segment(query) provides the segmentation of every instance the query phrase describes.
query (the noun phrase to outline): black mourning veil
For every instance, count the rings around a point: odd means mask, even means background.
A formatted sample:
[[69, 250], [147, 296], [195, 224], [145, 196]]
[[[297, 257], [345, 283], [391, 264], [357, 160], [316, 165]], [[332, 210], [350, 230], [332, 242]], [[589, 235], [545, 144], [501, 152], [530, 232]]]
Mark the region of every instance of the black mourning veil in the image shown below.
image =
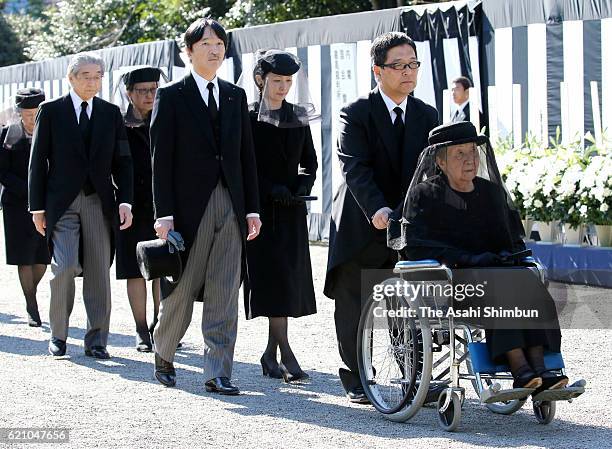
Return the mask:
[[[284, 50], [272, 49], [268, 50], [258, 50], [255, 55], [256, 59], [252, 74], [243, 72], [237, 84], [248, 92], [252, 92], [252, 97], [258, 100], [249, 106], [251, 111], [256, 112], [258, 121], [267, 123], [280, 128], [292, 128], [308, 126], [310, 121], [320, 118], [320, 114], [316, 110], [310, 94], [307, 70], [296, 56]], [[292, 85], [279, 109], [270, 100], [273, 89], [274, 75], [287, 76], [292, 76]]]
[[[397, 250], [414, 247], [434, 248], [472, 252], [482, 251], [478, 247], [485, 235], [494, 236], [495, 248], [487, 248], [488, 251], [497, 252], [501, 250], [513, 252], [523, 249], [524, 230], [517, 210], [502, 180], [495, 158], [494, 152], [487, 137], [476, 133], [474, 126], [469, 121], [439, 126], [430, 132], [429, 145], [420, 156], [416, 171], [406, 194], [400, 226], [394, 231], [389, 230], [389, 246]], [[451, 158], [462, 159], [473, 158], [476, 175], [473, 181], [474, 191], [467, 193], [453, 189], [447, 176], [442, 169]], [[453, 145], [463, 145], [461, 152], [456, 148], [449, 150]]]

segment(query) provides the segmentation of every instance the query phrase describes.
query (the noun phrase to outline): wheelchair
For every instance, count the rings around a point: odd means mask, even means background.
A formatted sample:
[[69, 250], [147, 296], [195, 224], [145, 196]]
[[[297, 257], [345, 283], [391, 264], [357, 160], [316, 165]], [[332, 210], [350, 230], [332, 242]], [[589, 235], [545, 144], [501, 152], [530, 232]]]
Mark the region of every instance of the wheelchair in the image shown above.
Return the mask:
[[[513, 379], [508, 366], [496, 365], [490, 360], [483, 329], [470, 327], [444, 313], [455, 298], [424, 294], [408, 296], [401, 294], [382, 299], [371, 296], [363, 308], [359, 326], [357, 352], [360, 378], [366, 394], [372, 405], [390, 421], [405, 422], [415, 416], [424, 404], [431, 386], [441, 391], [437, 401], [437, 415], [440, 426], [447, 431], [454, 431], [459, 426], [465, 397], [465, 388], [460, 386], [460, 380], [469, 380], [481, 403], [494, 413], [510, 415], [522, 408], [533, 389], [512, 389]], [[384, 280], [383, 286], [406, 282], [427, 282], [433, 285], [453, 285], [453, 271], [434, 260], [399, 261], [392, 272], [397, 276]], [[559, 390], [545, 390], [531, 399], [537, 422], [548, 425], [554, 418], [557, 400], [571, 401], [585, 392], [586, 381], [580, 380]], [[549, 353], [544, 355], [546, 368], [564, 374], [564, 364], [560, 353]], [[532, 258], [528, 258], [531, 271], [545, 284], [545, 270]], [[435, 310], [441, 311], [432, 316]]]

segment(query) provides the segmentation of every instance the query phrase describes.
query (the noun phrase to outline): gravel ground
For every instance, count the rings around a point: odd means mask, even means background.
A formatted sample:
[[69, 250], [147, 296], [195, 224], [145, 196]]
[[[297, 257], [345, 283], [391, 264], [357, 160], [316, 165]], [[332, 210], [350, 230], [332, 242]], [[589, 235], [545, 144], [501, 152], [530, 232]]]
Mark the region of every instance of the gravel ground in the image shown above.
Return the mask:
[[[343, 395], [337, 374], [340, 361], [336, 347], [333, 320], [333, 302], [321, 295], [328, 248], [315, 245], [311, 247], [319, 314], [290, 322], [292, 345], [302, 365], [311, 374], [311, 382], [303, 385], [286, 385], [279, 381], [262, 377], [259, 360], [267, 338], [267, 322], [263, 319], [246, 321], [241, 307], [233, 377], [244, 393], [237, 398], [206, 394], [201, 370], [203, 345], [200, 328], [201, 309], [196, 308], [193, 321], [184, 339], [184, 349], [177, 353], [177, 387], [170, 390], [153, 380], [153, 354], [139, 354], [134, 350], [133, 323], [123, 282], [112, 281], [113, 307], [109, 348], [112, 360], [98, 361], [84, 356], [82, 342], [86, 321], [79, 280], [68, 342], [68, 356], [57, 361], [47, 354], [49, 285], [47, 273], [40, 286], [39, 303], [44, 323], [42, 328], [29, 328], [24, 318], [25, 308], [14, 267], [5, 266], [1, 255], [0, 282], [3, 291], [0, 297], [0, 428], [25, 427], [70, 428], [70, 443], [59, 447], [120, 447], [309, 448], [449, 448], [535, 448], [612, 448], [612, 391], [604, 378], [612, 373], [611, 330], [564, 330], [563, 350], [571, 379], [584, 378], [589, 382], [587, 392], [573, 403], [559, 403], [556, 420], [548, 426], [538, 425], [529, 404], [513, 416], [494, 415], [477, 402], [475, 394], [470, 389], [459, 432], [448, 434], [439, 429], [433, 407], [426, 407], [412, 420], [404, 424], [389, 422], [371, 407], [349, 404]], [[611, 300], [610, 291], [583, 287], [570, 287], [577, 295], [595, 297], [599, 304]]]

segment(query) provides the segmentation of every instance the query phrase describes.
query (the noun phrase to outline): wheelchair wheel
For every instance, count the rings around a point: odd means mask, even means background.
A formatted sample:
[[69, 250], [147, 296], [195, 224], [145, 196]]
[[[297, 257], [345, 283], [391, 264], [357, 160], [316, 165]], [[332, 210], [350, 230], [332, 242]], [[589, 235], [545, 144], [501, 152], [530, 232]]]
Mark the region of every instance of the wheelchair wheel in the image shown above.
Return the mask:
[[[418, 316], [419, 299], [409, 302], [403, 297], [387, 297], [379, 301], [370, 300], [363, 309], [358, 331], [358, 341], [357, 350], [360, 378], [366, 394], [372, 405], [388, 419], [401, 422], [406, 421], [415, 415], [422, 406], [427, 394], [431, 375], [432, 354], [431, 347], [431, 332], [428, 320]], [[392, 316], [395, 311], [401, 311], [401, 316]], [[394, 282], [398, 279], [390, 279], [385, 282]]]
[[533, 403], [533, 408], [537, 421], [541, 424], [545, 425], [550, 423], [554, 418], [556, 411], [556, 402], [546, 401], [537, 401]]
[[449, 395], [448, 390], [444, 390], [439, 397], [437, 407], [438, 421], [443, 430], [450, 432], [454, 431], [459, 426], [461, 418], [461, 401], [458, 394], [453, 391], [450, 392], [450, 398], [447, 405], [446, 402]]
[[[492, 403], [484, 404], [488, 409], [494, 413], [504, 415], [511, 415], [513, 414], [522, 408], [526, 401], [527, 400], [520, 400], [516, 399], [514, 400]], [[511, 388], [512, 381], [502, 381], [498, 380], [482, 379], [483, 388], [489, 388], [493, 383], [497, 382], [502, 384], [502, 388], [505, 388], [504, 382], [510, 383], [506, 388]], [[472, 332], [472, 338], [476, 341], [481, 341], [484, 337], [484, 331], [479, 329]], [[469, 356], [466, 360], [466, 366], [469, 374], [474, 376], [474, 372]], [[476, 393], [479, 393], [478, 385], [476, 380], [472, 380], [471, 382]]]

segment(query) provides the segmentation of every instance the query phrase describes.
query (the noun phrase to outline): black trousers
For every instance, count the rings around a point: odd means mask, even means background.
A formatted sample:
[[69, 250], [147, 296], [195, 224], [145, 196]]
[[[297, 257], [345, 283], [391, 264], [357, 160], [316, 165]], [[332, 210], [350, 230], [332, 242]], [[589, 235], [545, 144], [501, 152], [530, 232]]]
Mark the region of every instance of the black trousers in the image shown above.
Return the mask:
[[348, 369], [340, 367], [339, 374], [343, 387], [347, 392], [361, 385], [359, 374], [357, 358], [357, 348], [358, 328], [362, 309], [372, 291], [372, 286], [377, 282], [381, 282], [388, 276], [389, 272], [381, 272], [379, 276], [367, 277], [367, 281], [362, 282], [362, 270], [381, 269], [392, 269], [399, 258], [396, 252], [387, 248], [385, 243], [374, 241], [365, 248], [356, 258], [337, 267], [334, 280], [333, 295], [335, 302], [335, 311], [334, 316], [339, 352], [342, 360]]

